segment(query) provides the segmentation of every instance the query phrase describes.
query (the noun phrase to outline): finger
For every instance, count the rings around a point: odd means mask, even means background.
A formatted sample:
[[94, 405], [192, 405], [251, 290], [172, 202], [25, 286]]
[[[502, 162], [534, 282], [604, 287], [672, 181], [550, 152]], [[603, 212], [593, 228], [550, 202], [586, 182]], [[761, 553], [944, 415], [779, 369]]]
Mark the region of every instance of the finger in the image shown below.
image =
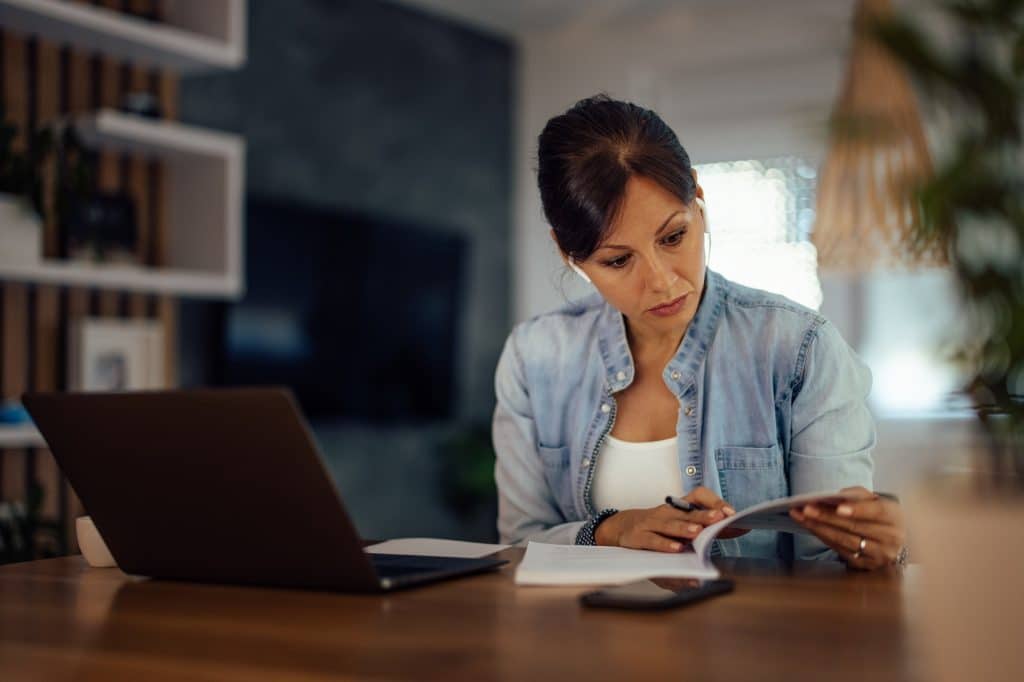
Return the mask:
[[789, 516], [809, 531], [813, 533], [816, 537], [845, 558], [849, 553], [848, 549], [843, 545], [836, 544], [832, 539], [831, 535], [824, 536], [815, 531], [822, 525], [804, 514], [800, 508], [794, 508], [789, 511]]
[[704, 526], [709, 526], [723, 520], [729, 514], [724, 510], [713, 509], [705, 511], [693, 512], [689, 519]]
[[636, 540], [637, 544], [631, 545], [635, 548], [644, 549], [662, 552], [669, 552], [673, 553], [682, 551], [686, 543], [679, 540], [670, 538], [651, 531], [644, 531], [637, 534]]
[[[847, 562], [855, 562], [856, 567], [872, 569], [891, 564], [896, 558], [899, 547], [860, 536], [853, 536], [841, 530], [807, 518], [801, 523], [833, 549], [837, 551]], [[866, 541], [863, 550], [860, 549], [862, 539]]]
[[854, 554], [859, 548], [860, 542], [860, 538], [835, 527], [805, 517], [801, 524], [809, 530], [816, 536], [831, 547], [848, 555]]
[[656, 511], [657, 516], [695, 523], [705, 526], [713, 524], [725, 518], [725, 513], [717, 509], [686, 512], [666, 504], [659, 507]]
[[843, 558], [847, 565], [858, 570], [874, 570], [885, 567], [890, 565], [889, 562], [869, 554], [862, 554], [856, 557], [851, 555]]
[[[844, 545], [836, 543], [831, 537], [820, 536], [816, 533], [814, 535], [828, 547], [835, 552], [845, 561], [851, 558], [852, 554]], [[804, 526], [813, 533], [814, 531], [808, 523], [803, 523]]]
[[704, 526], [687, 520], [673, 519], [660, 519], [655, 517], [651, 517], [649, 522], [646, 526], [646, 530], [670, 537], [691, 539], [697, 536], [704, 528]]
[[871, 521], [887, 522], [892, 523], [896, 521], [901, 511], [899, 504], [890, 500], [878, 498], [879, 499], [842, 503], [836, 507], [835, 512], [840, 516]]
[[884, 544], [901, 545], [904, 540], [902, 528], [890, 523], [881, 523], [850, 518], [840, 516], [829, 510], [810, 506], [803, 512], [804, 516], [818, 522], [827, 524], [844, 530], [854, 535], [865, 537]]
[[865, 571], [873, 569], [874, 567], [872, 560], [868, 557], [863, 555], [856, 557], [852, 556], [844, 556], [843, 560], [848, 567], [858, 570]]
[[830, 547], [835, 550], [847, 561], [855, 560], [854, 556], [860, 548], [860, 541], [862, 537], [867, 540], [865, 547], [857, 559], [861, 559], [856, 565], [861, 568], [875, 568], [889, 564], [896, 560], [902, 541], [896, 542], [874, 539], [869, 536], [859, 535], [854, 536], [821, 521], [809, 518], [797, 509], [790, 512], [791, 517], [812, 532]]
[[695, 502], [709, 509], [715, 509], [723, 511], [725, 514], [731, 516], [737, 512], [721, 498], [709, 489], [703, 486], [699, 486], [695, 488], [685, 497], [688, 501]]

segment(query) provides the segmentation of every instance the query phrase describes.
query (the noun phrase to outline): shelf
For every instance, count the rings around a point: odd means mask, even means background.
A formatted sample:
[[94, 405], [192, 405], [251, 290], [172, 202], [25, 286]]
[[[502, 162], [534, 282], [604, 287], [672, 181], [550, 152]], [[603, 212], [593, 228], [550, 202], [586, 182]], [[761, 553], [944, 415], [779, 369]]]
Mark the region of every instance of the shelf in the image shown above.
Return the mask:
[[109, 9], [61, 0], [0, 0], [0, 23], [4, 28], [39, 36], [45, 39], [141, 64], [170, 69], [185, 74], [239, 68], [246, 59], [246, 6], [244, 0], [210, 0], [168, 3], [170, 12], [166, 22], [153, 22]]
[[114, 265], [108, 266], [57, 261], [45, 262], [34, 265], [16, 265], [0, 264], [0, 280], [79, 287], [202, 298], [234, 298], [242, 294], [241, 284], [235, 278], [193, 272], [177, 269], [145, 268]]
[[30, 424], [20, 425], [14, 425], [0, 424], [0, 449], [13, 448], [46, 447], [46, 442], [35, 426]]
[[160, 159], [165, 169], [168, 243], [167, 266], [162, 269], [112, 265], [108, 266], [55, 261], [32, 264], [0, 264], [0, 280], [8, 280], [158, 293], [190, 297], [237, 298], [245, 291], [242, 264], [242, 217], [244, 158], [245, 144], [240, 136], [162, 120], [154, 120], [110, 110], [74, 118], [74, 123], [85, 145]]
[[239, 154], [243, 145], [242, 138], [233, 134], [210, 130], [162, 119], [152, 119], [108, 109], [74, 118], [75, 127], [85, 143], [126, 152], [153, 155], [164, 158], [197, 156], [216, 158], [230, 157]]

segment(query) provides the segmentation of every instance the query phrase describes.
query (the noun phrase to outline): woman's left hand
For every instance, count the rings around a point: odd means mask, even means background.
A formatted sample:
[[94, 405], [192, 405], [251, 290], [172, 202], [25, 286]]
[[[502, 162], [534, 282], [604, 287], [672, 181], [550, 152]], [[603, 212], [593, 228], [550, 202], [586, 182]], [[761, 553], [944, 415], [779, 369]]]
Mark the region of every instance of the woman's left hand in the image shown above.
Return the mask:
[[859, 569], [872, 570], [896, 564], [905, 541], [905, 531], [900, 503], [880, 496], [862, 487], [854, 487], [841, 490], [857, 499], [843, 502], [835, 507], [820, 505], [807, 505], [800, 509], [791, 509], [790, 516], [838, 553], [848, 565]]

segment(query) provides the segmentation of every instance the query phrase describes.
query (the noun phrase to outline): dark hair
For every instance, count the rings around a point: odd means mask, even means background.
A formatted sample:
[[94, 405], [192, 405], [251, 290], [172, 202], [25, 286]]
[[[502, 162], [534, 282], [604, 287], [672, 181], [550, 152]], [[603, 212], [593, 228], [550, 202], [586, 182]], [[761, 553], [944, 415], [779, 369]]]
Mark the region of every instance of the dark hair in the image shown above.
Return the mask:
[[614, 100], [604, 93], [580, 101], [563, 114], [550, 119], [539, 136], [538, 153], [538, 182], [545, 217], [553, 229], [559, 248], [573, 259], [585, 260], [598, 248], [620, 208], [628, 179], [635, 174], [649, 178], [688, 204], [697, 193], [689, 156], [670, 127], [654, 112], [631, 103]]

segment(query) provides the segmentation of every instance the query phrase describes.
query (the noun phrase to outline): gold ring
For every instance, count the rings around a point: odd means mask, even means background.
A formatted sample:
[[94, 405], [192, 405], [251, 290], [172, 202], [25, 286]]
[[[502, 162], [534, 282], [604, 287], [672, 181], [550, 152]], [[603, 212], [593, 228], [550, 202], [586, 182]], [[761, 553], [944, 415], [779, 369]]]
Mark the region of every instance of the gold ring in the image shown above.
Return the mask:
[[853, 553], [852, 558], [856, 559], [862, 556], [867, 544], [867, 539], [861, 536], [858, 549]]

